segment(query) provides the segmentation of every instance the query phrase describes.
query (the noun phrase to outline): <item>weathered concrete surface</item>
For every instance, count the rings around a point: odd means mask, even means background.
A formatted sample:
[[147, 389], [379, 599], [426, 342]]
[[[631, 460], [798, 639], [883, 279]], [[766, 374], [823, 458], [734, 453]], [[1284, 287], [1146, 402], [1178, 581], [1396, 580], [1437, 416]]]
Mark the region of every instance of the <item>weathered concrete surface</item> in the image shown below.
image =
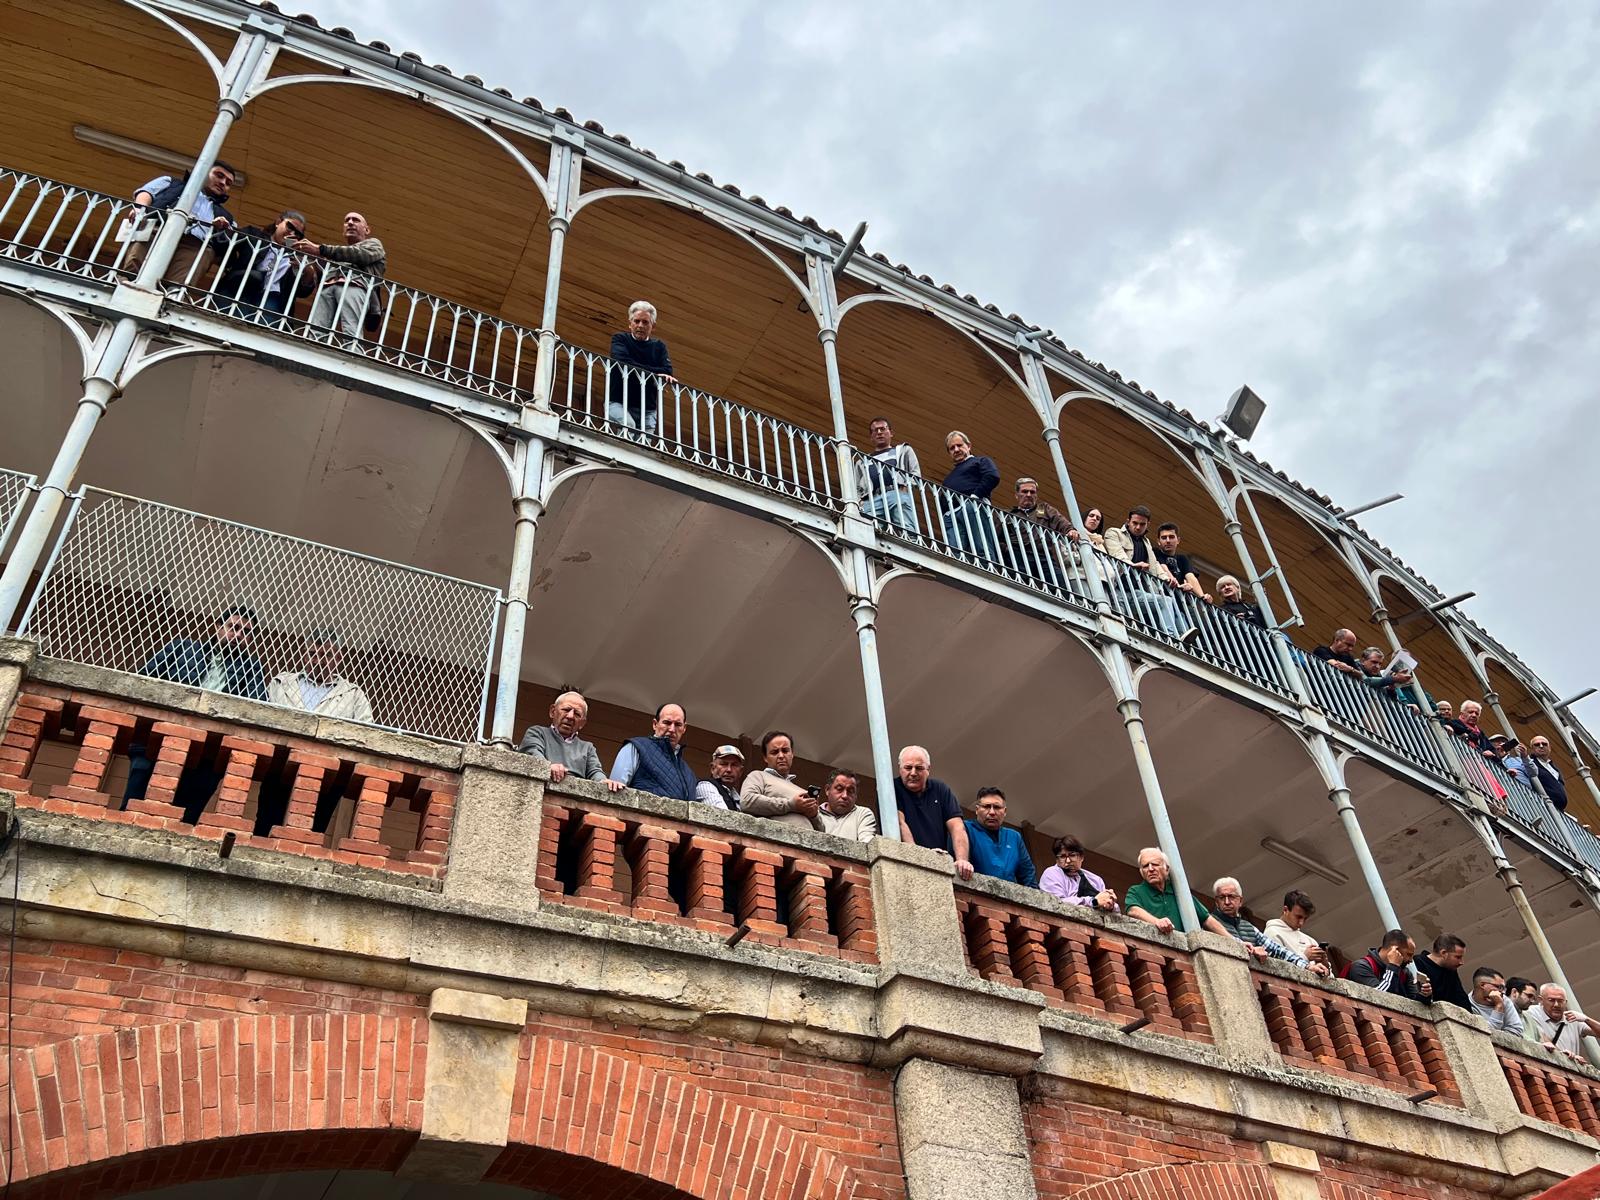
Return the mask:
[[1032, 1200], [1036, 1193], [1029, 1149], [1016, 1083], [1013, 1079], [916, 1058], [902, 1065], [895, 1080], [895, 1106], [909, 1200]]
[[530, 911], [539, 907], [539, 894], [535, 881], [543, 807], [544, 785], [540, 776], [548, 777], [548, 765], [512, 751], [467, 746], [463, 753], [461, 784], [450, 841], [450, 855], [442, 891], [447, 898], [464, 898], [515, 911]]

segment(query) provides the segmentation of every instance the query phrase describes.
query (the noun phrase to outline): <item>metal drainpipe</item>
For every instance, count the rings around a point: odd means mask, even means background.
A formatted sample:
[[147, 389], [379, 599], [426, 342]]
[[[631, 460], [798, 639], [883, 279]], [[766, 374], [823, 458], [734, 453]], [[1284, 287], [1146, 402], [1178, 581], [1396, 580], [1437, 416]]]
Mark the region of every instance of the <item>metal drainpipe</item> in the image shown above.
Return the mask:
[[[1052, 417], [1053, 402], [1038, 351], [1027, 339], [1019, 337], [1018, 344], [1025, 376], [1044, 424], [1042, 436], [1046, 442], [1071, 527], [1081, 532], [1082, 513], [1062, 450], [1059, 423]], [[1094, 547], [1087, 538], [1080, 538], [1075, 545], [1086, 587], [1098, 615], [1111, 616], [1113, 612], [1095, 557]]]
[[552, 404], [551, 394], [556, 363], [555, 326], [557, 320], [565, 238], [570, 229], [571, 195], [582, 166], [583, 138], [576, 134], [566, 134], [553, 141], [549, 181], [551, 212], [548, 224], [550, 235], [544, 302], [540, 321], [534, 389], [534, 407], [548, 412]]
[[1174, 889], [1184, 930], [1190, 933], [1202, 929], [1154, 764], [1130, 670], [1120, 646], [1107, 644], [1100, 648], [1117, 699], [1117, 709], [1122, 718], [1155, 830], [1158, 845], [1168, 859], [1171, 870], [1169, 885]]
[[[1473, 826], [1491, 854], [1496, 870], [1519, 915], [1549, 977], [1549, 981], [1558, 985], [1566, 993], [1570, 1008], [1580, 1008], [1575, 993], [1568, 981], [1526, 894], [1517, 871], [1510, 861], [1490, 821], [1481, 812], [1472, 815]], [[1600, 1051], [1593, 1039], [1585, 1038], [1579, 1040], [1584, 1054], [1591, 1065], [1600, 1067]]]
[[1329, 795], [1350, 842], [1370, 894], [1385, 929], [1401, 928], [1402, 924], [1393, 906], [1359, 822], [1349, 790], [1326, 739], [1314, 734], [1308, 744], [1329, 788]]
[[516, 702], [523, 656], [537, 523], [544, 509], [539, 497], [542, 489], [545, 449], [542, 439], [528, 438], [518, 442], [514, 450], [514, 461], [518, 477], [518, 495], [514, 502], [515, 520], [511, 569], [504, 605], [505, 613], [497, 675], [496, 698], [490, 734], [491, 743], [510, 747], [513, 743]]
[[[851, 614], [855, 623], [862, 666], [877, 796], [877, 811], [881, 835], [900, 840], [900, 831], [894, 785], [896, 770], [891, 746], [876, 639], [876, 605], [862, 593], [850, 599]], [[865, 551], [852, 547], [851, 556], [860, 560], [856, 567], [857, 578], [867, 570]]]

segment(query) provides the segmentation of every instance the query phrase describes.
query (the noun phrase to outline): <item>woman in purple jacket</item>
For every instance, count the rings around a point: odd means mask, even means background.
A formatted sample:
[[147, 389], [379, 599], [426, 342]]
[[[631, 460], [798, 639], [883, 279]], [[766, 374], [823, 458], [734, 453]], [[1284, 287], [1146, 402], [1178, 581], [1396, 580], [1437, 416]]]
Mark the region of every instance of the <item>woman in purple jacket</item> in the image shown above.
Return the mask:
[[1116, 894], [1105, 886], [1103, 879], [1082, 867], [1085, 851], [1079, 840], [1070, 835], [1056, 838], [1051, 847], [1057, 863], [1044, 871], [1039, 882], [1042, 890], [1071, 904], [1095, 908], [1109, 912], [1119, 911]]

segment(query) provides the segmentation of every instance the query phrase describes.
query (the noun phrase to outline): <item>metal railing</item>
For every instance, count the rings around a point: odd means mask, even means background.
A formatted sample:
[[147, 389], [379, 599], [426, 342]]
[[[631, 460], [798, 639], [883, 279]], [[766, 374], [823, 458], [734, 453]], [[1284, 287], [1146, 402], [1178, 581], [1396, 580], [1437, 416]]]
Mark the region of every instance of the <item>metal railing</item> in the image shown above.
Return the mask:
[[1600, 871], [1600, 839], [1533, 789], [1524, 776], [1511, 773], [1500, 760], [1485, 757], [1478, 748], [1453, 734], [1447, 734], [1447, 739], [1461, 776], [1469, 788], [1485, 799], [1496, 814], [1557, 850], [1595, 869]]
[[1426, 720], [1409, 705], [1389, 694], [1383, 689], [1332, 668], [1312, 656], [1296, 651], [1302, 673], [1313, 699], [1336, 725], [1405, 758], [1438, 776], [1451, 780], [1457, 774], [1446, 758]]
[[1291, 699], [1297, 694], [1272, 640], [1279, 635], [1224, 611], [1189, 592], [1176, 588], [1110, 555], [1097, 551], [1096, 557], [1111, 605], [1147, 634], [1202, 661]]
[[28, 494], [38, 486], [36, 477], [0, 467], [0, 561], [3, 561], [13, 532], [20, 519]]
[[571, 423], [645, 446], [686, 463], [806, 502], [837, 510], [842, 502], [835, 440], [772, 416], [628, 364], [558, 341], [551, 401], [556, 413]]
[[[43, 654], [454, 741], [474, 741], [482, 729], [501, 593], [493, 588], [158, 503], [86, 487], [76, 494], [18, 631], [39, 639]], [[301, 670], [315, 666], [312, 679], [301, 679]]]
[[188, 304], [313, 342], [355, 353], [390, 366], [515, 404], [532, 401], [539, 332], [336, 261], [296, 253], [256, 233], [237, 229], [205, 235], [203, 250], [180, 275], [165, 280], [168, 291]]
[[126, 200], [14, 170], [0, 169], [0, 257], [109, 282], [126, 275], [129, 258], [142, 243], [127, 239], [141, 229], [146, 210]]
[[984, 500], [957, 492], [856, 451], [852, 456], [863, 515], [875, 522], [879, 531], [1070, 604], [1093, 607], [1075, 545], [1065, 537], [1015, 513], [1001, 510]]

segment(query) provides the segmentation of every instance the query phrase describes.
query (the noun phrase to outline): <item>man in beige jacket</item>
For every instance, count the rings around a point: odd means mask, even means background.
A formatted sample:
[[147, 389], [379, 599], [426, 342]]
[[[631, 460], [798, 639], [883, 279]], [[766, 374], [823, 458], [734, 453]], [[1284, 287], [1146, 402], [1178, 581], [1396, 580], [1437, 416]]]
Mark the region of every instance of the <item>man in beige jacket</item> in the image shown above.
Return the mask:
[[339, 634], [334, 629], [317, 629], [308, 634], [304, 648], [304, 668], [299, 671], [285, 671], [274, 677], [268, 684], [268, 699], [271, 703], [320, 715], [368, 723], [374, 722], [373, 708], [364, 690], [339, 674], [343, 653]]
[[775, 729], [764, 736], [761, 743], [766, 765], [762, 771], [753, 772], [745, 779], [740, 791], [741, 809], [748, 814], [768, 817], [799, 828], [821, 831], [823, 827], [819, 814], [820, 796], [795, 783], [789, 771], [793, 764], [794, 752], [791, 735]]

